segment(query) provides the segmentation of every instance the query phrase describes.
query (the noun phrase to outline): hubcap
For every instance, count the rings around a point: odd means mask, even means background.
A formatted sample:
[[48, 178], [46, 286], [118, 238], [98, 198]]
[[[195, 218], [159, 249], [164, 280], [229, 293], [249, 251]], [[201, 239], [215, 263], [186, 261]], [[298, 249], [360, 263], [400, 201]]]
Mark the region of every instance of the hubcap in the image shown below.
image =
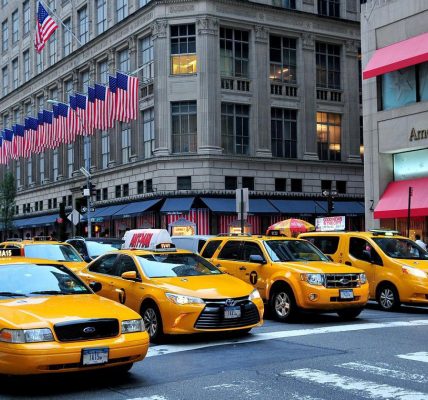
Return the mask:
[[394, 305], [395, 299], [394, 294], [392, 290], [388, 288], [387, 288], [383, 290], [382, 291], [380, 295], [380, 302], [383, 308], [388, 309], [389, 309]]
[[155, 311], [153, 309], [149, 308], [144, 312], [144, 318], [143, 316], [145, 328], [151, 337], [155, 336], [158, 328], [158, 323]]
[[277, 314], [281, 317], [285, 317], [289, 314], [291, 305], [290, 306], [290, 301], [289, 297], [286, 292], [281, 292], [276, 295], [275, 300], [275, 310]]

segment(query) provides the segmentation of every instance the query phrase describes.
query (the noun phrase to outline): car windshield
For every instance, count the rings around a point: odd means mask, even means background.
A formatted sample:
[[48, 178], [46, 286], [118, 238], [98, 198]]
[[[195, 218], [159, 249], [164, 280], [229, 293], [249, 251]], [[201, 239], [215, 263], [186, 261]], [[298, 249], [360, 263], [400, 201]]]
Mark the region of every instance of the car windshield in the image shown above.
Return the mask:
[[381, 238], [373, 238], [374, 242], [380, 247], [385, 254], [393, 258], [402, 259], [407, 259], [428, 260], [428, 253], [415, 243], [411, 240], [403, 238], [393, 238], [395, 237], [388, 238], [385, 237]]
[[146, 276], [150, 278], [169, 277], [201, 276], [206, 275], [218, 275], [223, 273], [207, 261], [201, 257], [195, 254], [182, 254], [178, 253], [168, 254], [150, 254], [137, 257], [140, 265]]
[[57, 244], [29, 244], [25, 246], [25, 256], [29, 258], [37, 258], [53, 260], [59, 261], [76, 262], [82, 262], [83, 260], [77, 252], [71, 245]]
[[98, 256], [110, 251], [115, 251], [118, 249], [109, 244], [100, 243], [91, 241], [86, 241], [87, 248], [88, 252], [88, 255], [93, 258], [98, 257]]
[[29, 264], [18, 264], [6, 264], [0, 265], [0, 299], [26, 296], [27, 297], [46, 295], [56, 295], [85, 294], [92, 293], [83, 283], [64, 266], [43, 265]]
[[330, 261], [326, 256], [310, 243], [306, 241], [296, 240], [266, 240], [264, 243], [266, 249], [273, 262], [294, 261]]

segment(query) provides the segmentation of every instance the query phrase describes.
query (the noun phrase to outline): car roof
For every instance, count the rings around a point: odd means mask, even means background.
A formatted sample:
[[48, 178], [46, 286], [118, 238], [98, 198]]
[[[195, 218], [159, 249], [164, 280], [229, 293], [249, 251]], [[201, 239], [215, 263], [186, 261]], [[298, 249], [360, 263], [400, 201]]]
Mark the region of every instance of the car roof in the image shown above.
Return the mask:
[[11, 244], [16, 245], [22, 247], [29, 244], [45, 244], [43, 245], [50, 244], [58, 245], [59, 244], [64, 245], [68, 245], [68, 243], [64, 242], [49, 240], [42, 240], [24, 239], [26, 240], [18, 241], [5, 241], [0, 243], [0, 245], [4, 245]]
[[104, 254], [120, 254], [135, 255], [140, 256], [138, 255], [159, 254], [196, 254], [188, 250], [180, 249], [175, 249], [171, 250], [163, 249], [155, 250], [134, 248], [136, 249], [124, 249], [115, 251], [111, 251]]
[[210, 238], [209, 241], [216, 240], [225, 240], [223, 239], [230, 240], [245, 240], [249, 239], [256, 240], [300, 240], [297, 238], [280, 235], [281, 236], [261, 235], [237, 235], [233, 234], [229, 235], [222, 234]]
[[[388, 234], [386, 230], [385, 231], [379, 230], [375, 230], [373, 231], [332, 231], [320, 232], [322, 231], [314, 232], [309, 232], [300, 234], [299, 237], [303, 238], [307, 237], [316, 236], [344, 236], [353, 235], [357, 236], [375, 238], [379, 237], [386, 238], [392, 238], [409, 239], [404, 236], [394, 233]], [[390, 232], [396, 232], [395, 230]]]

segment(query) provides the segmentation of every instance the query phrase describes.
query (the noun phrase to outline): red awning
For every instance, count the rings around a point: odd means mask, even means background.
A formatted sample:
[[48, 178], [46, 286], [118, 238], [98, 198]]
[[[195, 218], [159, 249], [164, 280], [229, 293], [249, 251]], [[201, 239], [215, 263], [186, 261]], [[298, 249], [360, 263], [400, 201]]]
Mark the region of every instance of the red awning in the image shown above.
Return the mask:
[[366, 79], [370, 78], [410, 66], [418, 64], [423, 62], [428, 61], [428, 32], [400, 42], [395, 43], [389, 46], [376, 50], [363, 72], [363, 78]]
[[428, 216], [428, 178], [418, 178], [420, 179], [415, 179], [399, 181], [389, 183], [385, 191], [381, 197], [375, 209], [374, 214], [374, 219], [395, 218], [406, 218], [408, 211], [408, 201], [409, 187], [413, 187], [413, 193], [411, 199], [411, 217]]

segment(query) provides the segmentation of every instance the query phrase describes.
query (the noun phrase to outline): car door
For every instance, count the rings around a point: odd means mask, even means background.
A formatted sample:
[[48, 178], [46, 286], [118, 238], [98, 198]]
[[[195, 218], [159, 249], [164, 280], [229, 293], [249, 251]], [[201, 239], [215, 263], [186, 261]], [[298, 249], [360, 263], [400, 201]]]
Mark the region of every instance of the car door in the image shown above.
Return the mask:
[[266, 261], [266, 257], [264, 254], [262, 249], [258, 243], [254, 241], [244, 240], [242, 248], [242, 257], [245, 263], [238, 269], [238, 273], [240, 278], [246, 282], [252, 285], [257, 289], [258, 289], [262, 297], [262, 298], [266, 298], [266, 276], [268, 272], [266, 269], [267, 265], [260, 262], [250, 260], [250, 256], [259, 256]]
[[246, 269], [243, 264], [241, 247], [242, 249], [242, 242], [238, 240], [231, 240], [226, 242], [220, 250], [218, 255], [214, 262], [214, 264], [224, 272], [240, 278], [240, 273]]

